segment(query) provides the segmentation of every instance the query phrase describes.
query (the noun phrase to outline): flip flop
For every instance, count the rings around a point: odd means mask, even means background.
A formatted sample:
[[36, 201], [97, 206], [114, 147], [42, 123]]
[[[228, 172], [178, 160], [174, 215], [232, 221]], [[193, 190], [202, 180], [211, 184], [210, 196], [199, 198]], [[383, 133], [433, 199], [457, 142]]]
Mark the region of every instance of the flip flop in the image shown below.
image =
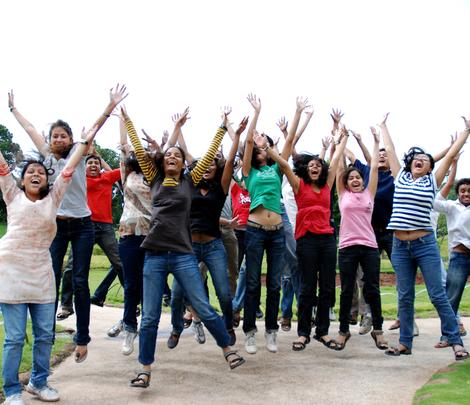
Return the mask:
[[80, 347], [85, 347], [85, 351], [84, 352], [80, 354], [77, 350], [76, 348], [75, 352], [75, 362], [77, 363], [81, 363], [85, 361], [87, 357], [88, 352], [87, 347], [88, 346], [77, 346], [77, 348]]
[[441, 348], [446, 348], [450, 346], [451, 345], [447, 342], [449, 341], [439, 341], [438, 343], [434, 345], [434, 348], [440, 349]]
[[135, 378], [130, 381], [130, 386], [133, 387], [141, 388], [145, 388], [149, 387], [151, 378], [151, 372], [149, 371], [140, 371]]
[[390, 356], [411, 355], [412, 353], [411, 349], [405, 347], [405, 349], [401, 349], [401, 350], [396, 347], [389, 347], [384, 353], [389, 356]]

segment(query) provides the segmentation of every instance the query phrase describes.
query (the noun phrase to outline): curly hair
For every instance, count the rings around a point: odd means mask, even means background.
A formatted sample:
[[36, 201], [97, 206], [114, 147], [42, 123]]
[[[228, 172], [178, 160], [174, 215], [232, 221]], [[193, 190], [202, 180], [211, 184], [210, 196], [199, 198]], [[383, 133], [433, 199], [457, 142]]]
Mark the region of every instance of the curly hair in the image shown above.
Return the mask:
[[408, 172], [411, 172], [411, 166], [415, 155], [418, 155], [423, 154], [429, 157], [431, 167], [431, 171], [434, 169], [435, 163], [433, 156], [430, 154], [425, 152], [422, 148], [418, 147], [413, 147], [408, 150], [408, 151], [404, 156], [403, 160], [404, 164], [404, 170]]
[[456, 183], [455, 187], [455, 191], [458, 196], [459, 193], [459, 188], [463, 185], [470, 185], [470, 178], [462, 178]]
[[[329, 165], [322, 159], [318, 155], [314, 155], [304, 153], [295, 155], [293, 160], [294, 166], [294, 172], [297, 176], [303, 180], [305, 184], [314, 184], [320, 188], [323, 188], [326, 184], [328, 176]], [[308, 164], [312, 161], [318, 161], [321, 165], [321, 171], [318, 179], [314, 181], [310, 177], [308, 171]]]
[[[27, 159], [21, 171], [20, 179], [23, 181], [28, 167], [34, 164], [40, 165], [44, 168], [46, 175], [46, 186], [41, 189], [39, 195], [41, 200], [49, 194], [51, 187], [49, 183], [49, 177], [55, 173], [54, 169], [45, 165], [43, 160], [37, 159]], [[21, 190], [25, 191], [25, 188], [22, 184], [20, 187]]]

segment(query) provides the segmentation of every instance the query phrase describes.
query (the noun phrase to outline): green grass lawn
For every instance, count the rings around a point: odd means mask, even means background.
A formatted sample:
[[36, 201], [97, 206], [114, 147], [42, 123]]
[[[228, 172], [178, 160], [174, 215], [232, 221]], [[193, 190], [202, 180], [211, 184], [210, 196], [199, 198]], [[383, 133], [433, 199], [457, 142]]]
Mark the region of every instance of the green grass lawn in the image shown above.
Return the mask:
[[445, 369], [434, 374], [430, 381], [415, 393], [413, 405], [449, 405], [466, 404], [470, 403], [470, 360], [459, 363], [454, 363]]

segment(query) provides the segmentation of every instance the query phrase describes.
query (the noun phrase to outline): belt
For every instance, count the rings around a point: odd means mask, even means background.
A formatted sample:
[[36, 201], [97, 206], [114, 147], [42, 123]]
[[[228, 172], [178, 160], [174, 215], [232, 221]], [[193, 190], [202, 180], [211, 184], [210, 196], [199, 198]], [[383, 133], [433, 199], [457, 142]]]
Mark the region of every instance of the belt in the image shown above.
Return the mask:
[[70, 217], [58, 215], [56, 217], [57, 221], [58, 220], [70, 222], [78, 220], [88, 219], [91, 218], [91, 214], [90, 216], [82, 217], [74, 218], [76, 217]]
[[274, 225], [265, 225], [259, 224], [253, 221], [249, 220], [247, 221], [247, 225], [257, 229], [261, 229], [267, 231], [276, 231], [283, 228], [283, 223], [278, 224]]

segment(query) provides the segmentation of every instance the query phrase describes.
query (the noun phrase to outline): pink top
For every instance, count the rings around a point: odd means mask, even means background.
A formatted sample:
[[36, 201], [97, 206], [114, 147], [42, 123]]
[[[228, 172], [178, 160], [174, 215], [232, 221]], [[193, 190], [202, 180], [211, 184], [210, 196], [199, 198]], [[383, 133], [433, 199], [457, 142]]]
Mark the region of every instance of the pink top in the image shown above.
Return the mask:
[[359, 193], [354, 193], [346, 190], [341, 193], [339, 197], [339, 207], [341, 215], [341, 219], [339, 236], [340, 240], [339, 245], [339, 249], [354, 245], [362, 245], [377, 248], [377, 244], [374, 232], [371, 223], [372, 214], [374, 203], [369, 191], [366, 189]]

